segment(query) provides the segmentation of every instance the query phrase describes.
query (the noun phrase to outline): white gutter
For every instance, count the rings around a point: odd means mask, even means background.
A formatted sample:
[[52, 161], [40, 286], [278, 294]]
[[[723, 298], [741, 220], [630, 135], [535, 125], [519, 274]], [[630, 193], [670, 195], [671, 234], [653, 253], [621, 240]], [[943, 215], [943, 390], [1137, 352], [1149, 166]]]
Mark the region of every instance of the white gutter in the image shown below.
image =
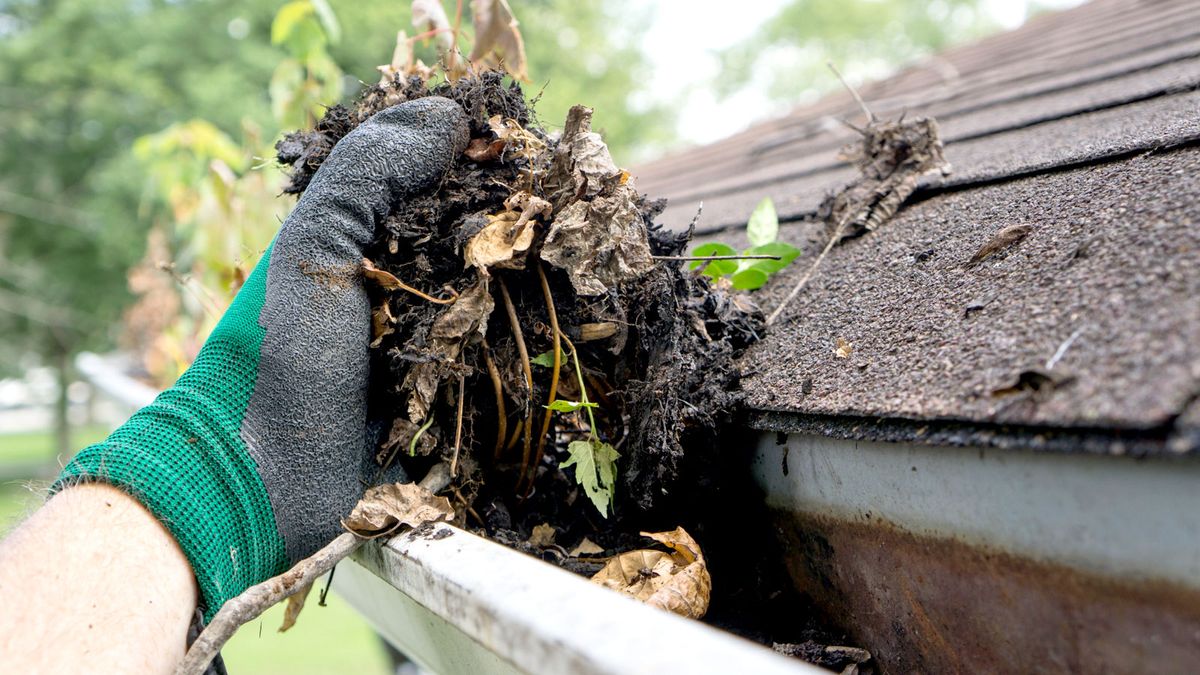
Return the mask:
[[1117, 578], [1164, 580], [1200, 590], [1200, 459], [1193, 457], [1155, 456], [1143, 458], [976, 448], [947, 448], [915, 444], [858, 441], [792, 433], [781, 446], [773, 432], [760, 435], [753, 471], [770, 507], [783, 511], [831, 517], [851, 522], [889, 522], [915, 534], [958, 541]]
[[152, 402], [159, 392], [154, 388], [127, 375], [125, 368], [111, 357], [106, 357], [85, 351], [75, 358], [75, 367], [87, 382], [100, 391], [107, 397], [132, 411], [136, 411]]
[[828, 674], [824, 670], [700, 623], [643, 605], [554, 566], [443, 523], [427, 534], [406, 533], [382, 545], [369, 545], [339, 567], [333, 587], [390, 642], [425, 669], [443, 675], [489, 673], [521, 673], [589, 675], [752, 673], [759, 675]]

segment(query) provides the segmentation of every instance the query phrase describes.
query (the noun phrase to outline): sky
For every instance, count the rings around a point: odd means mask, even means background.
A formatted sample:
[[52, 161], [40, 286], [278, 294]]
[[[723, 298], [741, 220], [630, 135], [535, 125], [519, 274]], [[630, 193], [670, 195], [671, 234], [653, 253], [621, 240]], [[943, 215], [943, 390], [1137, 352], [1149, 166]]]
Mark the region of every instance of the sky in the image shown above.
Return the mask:
[[[678, 110], [677, 132], [682, 146], [706, 143], [732, 134], [755, 122], [782, 114], [788, 106], [768, 101], [762, 93], [747, 88], [723, 102], [717, 99], [709, 84], [719, 75], [719, 63], [715, 53], [754, 34], [757, 28], [775, 14], [789, 0], [740, 0], [735, 5], [727, 0], [635, 0], [634, 4], [652, 17], [642, 45], [651, 65], [649, 90], [656, 101], [670, 103]], [[1006, 29], [1021, 26], [1032, 3], [1028, 0], [982, 0], [986, 10]], [[1082, 0], [1039, 0], [1038, 5], [1049, 8], [1064, 8], [1081, 4]]]

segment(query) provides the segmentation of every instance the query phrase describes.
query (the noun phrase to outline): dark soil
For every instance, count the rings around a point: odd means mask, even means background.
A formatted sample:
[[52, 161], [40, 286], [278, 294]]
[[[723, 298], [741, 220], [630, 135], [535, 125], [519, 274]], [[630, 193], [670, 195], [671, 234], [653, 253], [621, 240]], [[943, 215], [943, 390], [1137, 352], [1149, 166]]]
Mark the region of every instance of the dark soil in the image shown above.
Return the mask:
[[[807, 640], [801, 635], [777, 636], [760, 624], [780, 606], [782, 581], [762, 543], [771, 540], [758, 500], [743, 481], [747, 458], [722, 443], [721, 434], [740, 402], [739, 374], [733, 360], [762, 335], [762, 314], [743, 296], [732, 296], [678, 262], [657, 261], [649, 272], [600, 296], [578, 297], [566, 272], [544, 264], [560, 330], [577, 346], [590, 399], [597, 402], [595, 433], [620, 453], [613, 513], [603, 518], [575, 481], [573, 469], [561, 470], [568, 442], [589, 437], [585, 414], [554, 414], [540, 462], [534, 453], [550, 386], [549, 368], [533, 367], [532, 390], [527, 386], [515, 334], [508, 319], [501, 284], [509, 291], [529, 357], [552, 350], [551, 318], [534, 261], [522, 270], [494, 270], [490, 291], [495, 305], [483, 339], [467, 344], [454, 362], [436, 361], [430, 354], [431, 326], [446, 307], [407, 293], [375, 289], [373, 303], [393, 316], [392, 330], [374, 348], [372, 405], [385, 430], [377, 459], [382, 464], [398, 461], [417, 479], [437, 462], [451, 459], [462, 397], [461, 438], [455, 478], [449, 492], [463, 524], [495, 540], [585, 575], [597, 571], [605, 557], [648, 544], [637, 532], [685, 527], [704, 547], [714, 577], [713, 621], [764, 642]], [[388, 218], [366, 256], [378, 268], [441, 299], [474, 283], [476, 271], [464, 266], [463, 245], [495, 215], [529, 171], [543, 170], [542, 159], [523, 156], [476, 162], [463, 154], [434, 193], [410, 201]], [[558, 141], [541, 130], [519, 87], [496, 72], [430, 88], [415, 77], [369, 88], [354, 107], [331, 107], [313, 131], [293, 132], [277, 145], [278, 159], [292, 171], [286, 192], [299, 195], [336, 142], [373, 113], [395, 103], [430, 95], [450, 97], [470, 113], [472, 138], [495, 140], [488, 119], [497, 114], [515, 121], [553, 150]], [[434, 362], [440, 384], [430, 410], [432, 421], [411, 457], [408, 450], [417, 427], [407, 416], [413, 368]], [[653, 222], [666, 204], [643, 196], [638, 203], [654, 255], [679, 255], [687, 246], [691, 233], [670, 233]], [[564, 354], [557, 397], [575, 400], [579, 394], [573, 369]], [[529, 544], [534, 527], [545, 522], [556, 528], [553, 544]], [[585, 342], [585, 325], [616, 324], [613, 335]], [[586, 538], [605, 550], [594, 556], [570, 556], [569, 551]], [[519, 430], [527, 418], [534, 422], [529, 446]], [[503, 388], [499, 398], [488, 365], [489, 356]], [[538, 261], [536, 243], [528, 260]]]

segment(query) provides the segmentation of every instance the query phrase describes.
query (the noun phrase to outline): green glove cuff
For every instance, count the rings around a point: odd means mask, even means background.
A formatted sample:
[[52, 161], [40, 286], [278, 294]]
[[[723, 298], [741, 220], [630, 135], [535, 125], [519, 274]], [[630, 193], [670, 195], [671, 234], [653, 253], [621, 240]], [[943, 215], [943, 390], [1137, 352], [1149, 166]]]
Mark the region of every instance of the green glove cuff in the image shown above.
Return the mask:
[[270, 252], [269, 248], [192, 364], [176, 384], [130, 418], [106, 440], [82, 450], [64, 469], [50, 492], [55, 492], [82, 481], [106, 482], [127, 491], [156, 515], [174, 536], [192, 566], [201, 592], [205, 619], [209, 621], [224, 602], [254, 584], [287, 570], [288, 561], [266, 490], [241, 435], [242, 422], [256, 382], [264, 331], [257, 322], [263, 303]]

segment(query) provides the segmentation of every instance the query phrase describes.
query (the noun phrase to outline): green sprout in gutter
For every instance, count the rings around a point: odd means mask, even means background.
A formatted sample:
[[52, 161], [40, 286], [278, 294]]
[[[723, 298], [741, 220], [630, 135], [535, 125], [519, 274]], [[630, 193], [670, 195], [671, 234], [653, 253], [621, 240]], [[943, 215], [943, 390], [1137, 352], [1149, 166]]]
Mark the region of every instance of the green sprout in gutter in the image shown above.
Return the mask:
[[[597, 427], [593, 411], [599, 405], [588, 400], [585, 383], [577, 350], [568, 338], [560, 333], [560, 337], [570, 351], [580, 391], [580, 401], [557, 399], [546, 407], [552, 411], [567, 414], [585, 410], [588, 416], [589, 428], [589, 437], [585, 440], [572, 441], [567, 448], [569, 459], [561, 464], [560, 469], [575, 466], [575, 479], [603, 517], [607, 518], [615, 494], [616, 480], [616, 464], [619, 454], [611, 444], [601, 441], [596, 432]], [[551, 367], [554, 361], [552, 350], [531, 359], [531, 364]]]
[[762, 287], [770, 277], [785, 268], [800, 254], [800, 250], [792, 245], [778, 241], [779, 223], [774, 204], [770, 198], [765, 198], [754, 208], [747, 225], [747, 234], [751, 247], [739, 253], [732, 247], [722, 243], [708, 243], [698, 246], [690, 253], [690, 257], [741, 256], [778, 256], [779, 260], [765, 259], [695, 261], [689, 264], [691, 269], [701, 269], [701, 273], [714, 279], [727, 278], [736, 290], [754, 290]]

